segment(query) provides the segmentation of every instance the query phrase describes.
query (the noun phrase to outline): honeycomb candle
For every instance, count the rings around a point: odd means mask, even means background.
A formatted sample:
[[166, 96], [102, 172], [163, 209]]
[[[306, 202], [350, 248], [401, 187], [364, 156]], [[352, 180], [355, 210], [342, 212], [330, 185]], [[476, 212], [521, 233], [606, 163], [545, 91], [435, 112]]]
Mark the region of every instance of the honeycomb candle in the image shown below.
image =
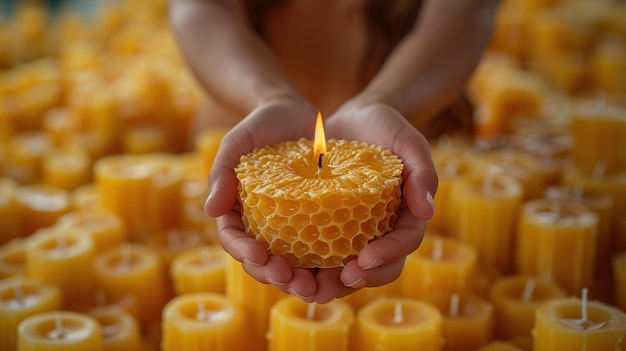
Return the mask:
[[314, 140], [301, 139], [297, 141], [288, 141], [259, 148], [243, 156], [235, 170], [239, 183], [239, 199], [242, 205], [242, 218], [247, 232], [265, 245], [271, 254], [285, 258], [293, 267], [324, 268], [342, 266], [357, 255], [366, 244], [392, 230], [397, 216], [397, 210], [400, 203], [403, 164], [397, 156], [383, 147], [355, 141], [325, 139], [321, 116], [318, 112]]

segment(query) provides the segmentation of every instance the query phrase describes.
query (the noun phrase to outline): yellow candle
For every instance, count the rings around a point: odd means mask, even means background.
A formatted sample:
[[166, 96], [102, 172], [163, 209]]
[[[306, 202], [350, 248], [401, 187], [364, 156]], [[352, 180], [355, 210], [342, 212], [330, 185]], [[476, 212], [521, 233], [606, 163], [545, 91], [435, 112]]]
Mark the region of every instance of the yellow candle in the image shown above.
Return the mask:
[[151, 230], [165, 230], [179, 227], [181, 222], [180, 218], [181, 214], [180, 210], [183, 202], [182, 196], [183, 176], [182, 165], [175, 156], [157, 154], [147, 157], [146, 161], [152, 169], [152, 179], [148, 196], [146, 200], [149, 205], [149, 221]]
[[332, 267], [343, 266], [347, 260], [354, 258], [367, 243], [392, 230], [397, 216], [396, 211], [400, 203], [403, 164], [399, 158], [384, 148], [354, 141], [329, 140], [327, 152], [321, 117], [318, 115], [315, 142], [303, 139], [263, 147], [243, 156], [235, 171], [239, 181], [240, 197], [243, 212], [242, 217], [247, 231], [265, 245], [272, 254], [285, 258], [291, 266], [310, 267]]
[[233, 304], [223, 295], [211, 293], [195, 293], [175, 297], [166, 305], [163, 311], [163, 339], [161, 345], [162, 351], [197, 350], [228, 351], [242, 351], [246, 349], [246, 344], [249, 340], [246, 329], [244, 329], [244, 320], [246, 316], [241, 308]]
[[76, 211], [72, 211], [60, 217], [57, 221], [56, 225], [60, 228], [67, 228], [81, 231], [85, 235], [90, 236], [94, 244], [94, 248], [95, 252], [100, 252], [109, 247], [117, 246], [124, 242], [127, 238], [126, 229], [121, 219], [116, 215], [110, 212], [104, 211], [100, 211], [96, 212], [92, 211], [82, 212]]
[[164, 276], [159, 256], [153, 249], [139, 244], [124, 243], [118, 247], [109, 248], [98, 254], [94, 260], [96, 278], [99, 286], [105, 293], [110, 294], [118, 293], [129, 294], [135, 297], [138, 305], [139, 320], [142, 324], [159, 318], [161, 310], [165, 304], [167, 298], [165, 289]]
[[194, 248], [204, 244], [202, 235], [195, 231], [187, 231], [174, 228], [164, 231], [150, 233], [150, 237], [143, 240], [144, 244], [153, 250], [158, 253], [160, 259], [165, 269], [169, 268], [174, 258], [186, 250]]
[[596, 250], [597, 230], [597, 216], [585, 207], [580, 204], [539, 199], [525, 203], [521, 211], [518, 228], [518, 240], [516, 248], [516, 254], [517, 268], [520, 273], [532, 274], [544, 279], [554, 280], [569, 293], [579, 294], [583, 287], [593, 286], [593, 276]]
[[437, 307], [441, 314], [443, 319], [443, 333], [445, 341], [443, 350], [456, 351], [473, 351], [483, 345], [487, 344], [492, 338], [492, 333], [494, 322], [494, 309], [492, 304], [483, 298], [473, 293], [455, 293], [435, 294], [430, 296], [427, 301]]
[[17, 219], [17, 209], [16, 194], [18, 187], [18, 183], [10, 178], [0, 178], [0, 223], [2, 223], [2, 230], [0, 230], [0, 245], [10, 241], [12, 239], [18, 237], [20, 233], [19, 231]]
[[79, 306], [85, 304], [93, 293], [95, 286], [95, 278], [93, 272], [94, 249], [92, 240], [78, 231], [70, 230], [58, 230], [54, 228], [40, 230], [30, 239], [26, 249], [27, 265], [28, 274], [40, 279], [45, 283], [57, 285], [61, 289], [64, 307]]
[[70, 211], [70, 198], [68, 193], [64, 190], [53, 186], [42, 184], [36, 184], [34, 185], [26, 185], [20, 186], [17, 190], [16, 198], [18, 206], [17, 212], [20, 230], [22, 236], [27, 236], [33, 233], [40, 228], [48, 227], [52, 225], [64, 214]]
[[444, 341], [443, 336], [442, 317], [439, 311], [433, 306], [425, 302], [411, 299], [383, 298], [374, 301], [359, 310], [357, 316], [357, 324], [355, 336], [355, 349], [365, 351], [403, 351], [416, 350], [431, 351], [442, 350]]
[[509, 272], [512, 268], [515, 221], [522, 202], [522, 188], [519, 182], [512, 178], [489, 171], [481, 177], [474, 177], [463, 179], [454, 184], [452, 191], [454, 195], [452, 199], [452, 214], [455, 218], [452, 235], [476, 249], [479, 263], [498, 269], [505, 273]]
[[27, 239], [21, 238], [16, 238], [0, 246], [0, 279], [2, 279], [16, 275], [24, 274], [26, 271], [26, 247]]
[[264, 350], [267, 349], [267, 343], [266, 334], [269, 328], [269, 322], [270, 308], [280, 299], [285, 297], [285, 294], [272, 285], [268, 284], [262, 284], [251, 277], [238, 262], [228, 255], [227, 259], [226, 282], [226, 292], [227, 296], [233, 305], [242, 307], [246, 316], [246, 323], [245, 328], [250, 347], [248, 351]]
[[37, 314], [29, 317], [22, 321], [19, 326], [19, 330], [18, 351], [45, 351], [49, 350], [78, 351], [103, 351], [104, 347], [101, 327], [97, 321], [86, 315], [74, 312], [62, 311], [54, 311]]
[[534, 351], [579, 350], [605, 350], [609, 351], [618, 350], [626, 332], [626, 316], [623, 311], [609, 305], [595, 301], [587, 301], [585, 290], [583, 290], [582, 299], [572, 298], [554, 299], [544, 304], [536, 313], [534, 331]]
[[201, 155], [203, 170], [203, 174], [208, 174], [211, 169], [213, 162], [223, 138], [229, 129], [225, 128], [213, 128], [209, 129], [206, 129], [196, 136], [195, 143], [195, 150]]
[[52, 147], [52, 139], [48, 134], [38, 131], [30, 131], [17, 134], [13, 136], [8, 145], [9, 156], [13, 165], [19, 169], [21, 174], [19, 177], [30, 182], [36, 182], [41, 175], [41, 161], [44, 156]]
[[79, 187], [73, 190], [70, 195], [72, 205], [74, 210], [84, 212], [100, 211], [103, 208], [101, 202], [100, 193], [96, 183], [90, 183]]
[[89, 313], [91, 317], [98, 321], [101, 327], [104, 349], [105, 351], [126, 350], [142, 350], [141, 330], [139, 325], [134, 317], [126, 312], [113, 310], [97, 310]]
[[226, 255], [221, 246], [203, 246], [193, 249], [189, 249], [181, 253], [173, 259], [170, 270], [173, 281], [175, 294], [179, 295], [197, 292], [203, 292], [225, 293], [226, 275]]
[[622, 253], [613, 257], [612, 262], [615, 295], [615, 301], [616, 305], [620, 307], [624, 311], [626, 311], [626, 252]]
[[76, 129], [76, 120], [74, 114], [66, 107], [57, 107], [49, 110], [42, 116], [42, 129], [52, 137], [53, 143], [56, 146], [60, 146], [64, 144], [67, 139]]
[[161, 126], [153, 124], [145, 124], [147, 125], [134, 126], [125, 131], [123, 135], [123, 152], [133, 154], [148, 154], [167, 150], [167, 133]]
[[17, 346], [18, 325], [23, 320], [29, 316], [43, 312], [57, 310], [62, 307], [61, 294], [59, 288], [53, 285], [47, 285], [36, 279], [23, 277], [16, 277], [0, 280], [0, 349], [7, 351], [11, 351], [16, 350]]
[[436, 292], [451, 293], [471, 290], [476, 267], [476, 251], [470, 246], [455, 239], [441, 237], [427, 234], [419, 248], [407, 257], [404, 269], [399, 278], [401, 297], [419, 299], [427, 297]]
[[626, 91], [626, 84], [624, 79], [620, 79], [626, 72], [626, 46], [622, 41], [611, 38], [607, 38], [602, 40], [594, 46], [593, 50], [590, 54], [590, 74], [595, 88], [601, 91], [612, 92], [622, 92]]
[[51, 150], [42, 161], [42, 178], [44, 183], [55, 186], [70, 191], [90, 181], [91, 163], [88, 153], [82, 148], [68, 146]]
[[503, 341], [497, 341], [497, 340], [489, 343], [476, 350], [479, 351], [524, 351], [521, 349], [516, 345], [512, 343]]
[[554, 282], [545, 280], [529, 275], [514, 275], [501, 278], [492, 285], [489, 291], [489, 297], [495, 308], [495, 334], [497, 338], [507, 340], [517, 337], [530, 337], [532, 328], [534, 324], [535, 312], [542, 304], [552, 299], [566, 296], [566, 292]]
[[92, 296], [93, 302], [84, 308], [80, 309], [76, 311], [92, 315], [93, 314], [107, 313], [111, 311], [116, 311], [128, 314], [132, 316], [136, 319], [140, 317], [138, 309], [138, 303], [135, 296], [127, 293], [117, 292], [108, 293], [101, 289], [97, 289]]
[[348, 303], [336, 300], [328, 304], [320, 305], [313, 303], [308, 304], [293, 296], [289, 296], [279, 301], [271, 308], [269, 338], [269, 346], [272, 351], [287, 351], [291, 350], [312, 351], [330, 350], [345, 351], [349, 350], [349, 341], [350, 333], [354, 320], [354, 312]]

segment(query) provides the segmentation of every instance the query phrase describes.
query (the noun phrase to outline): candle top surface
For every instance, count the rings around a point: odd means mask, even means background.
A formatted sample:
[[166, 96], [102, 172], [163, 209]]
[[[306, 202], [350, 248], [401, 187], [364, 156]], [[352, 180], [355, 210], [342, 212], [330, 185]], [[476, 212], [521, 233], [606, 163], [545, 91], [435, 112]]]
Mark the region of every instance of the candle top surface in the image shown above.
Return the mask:
[[582, 331], [592, 333], [597, 331], [600, 332], [608, 330], [621, 330], [626, 332], [626, 314], [617, 308], [598, 301], [587, 301], [586, 317], [582, 311], [583, 306], [581, 300], [574, 298], [562, 298], [551, 300], [544, 304], [539, 313], [547, 314], [548, 318], [557, 323], [562, 329]]
[[95, 320], [90, 317], [79, 313], [62, 311], [54, 311], [37, 314], [26, 318], [19, 326], [21, 333], [29, 337], [48, 341], [61, 344], [66, 343], [72, 343], [79, 340], [84, 340], [90, 337], [100, 327]]

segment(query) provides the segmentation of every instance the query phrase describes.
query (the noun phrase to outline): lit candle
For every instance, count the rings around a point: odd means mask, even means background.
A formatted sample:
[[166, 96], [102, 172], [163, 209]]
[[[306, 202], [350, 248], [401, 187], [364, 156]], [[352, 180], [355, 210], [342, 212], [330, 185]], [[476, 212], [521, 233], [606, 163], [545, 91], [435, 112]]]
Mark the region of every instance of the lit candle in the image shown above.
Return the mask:
[[91, 311], [88, 315], [98, 321], [101, 327], [104, 349], [113, 351], [116, 350], [142, 350], [141, 330], [139, 325], [134, 317], [126, 312], [113, 310], [100, 310]]
[[454, 195], [452, 199], [452, 214], [455, 218], [452, 235], [476, 249], [478, 262], [483, 265], [499, 269], [504, 273], [511, 271], [512, 265], [515, 223], [523, 198], [522, 188], [519, 182], [493, 169], [480, 177], [465, 178], [455, 183], [452, 191]]
[[23, 274], [26, 272], [26, 247], [27, 239], [23, 238], [16, 238], [0, 246], [0, 279]]
[[417, 250], [407, 256], [404, 269], [399, 278], [400, 282], [400, 293], [402, 297], [418, 299], [427, 297], [436, 292], [454, 292], [469, 291], [472, 287], [472, 283], [476, 267], [476, 251], [470, 246], [455, 239], [448, 238], [427, 234]]
[[74, 312], [62, 311], [52, 311], [38, 314], [28, 317], [19, 324], [19, 328], [18, 351], [43, 351], [47, 350], [82, 351], [88, 350], [93, 351], [104, 351], [104, 346], [101, 327], [97, 321], [86, 315]]
[[534, 351], [570, 350], [574, 351], [579, 350], [619, 350], [621, 341], [626, 333], [626, 316], [623, 311], [609, 305], [595, 301], [587, 301], [586, 289], [582, 289], [582, 299], [573, 298], [567, 299], [554, 299], [544, 304], [536, 313], [534, 332]]
[[622, 310], [626, 311], [626, 252], [614, 256], [612, 260], [613, 276], [614, 281], [615, 301], [616, 305], [620, 307]]
[[12, 239], [18, 237], [20, 233], [17, 218], [17, 208], [16, 195], [18, 187], [18, 183], [14, 180], [9, 178], [0, 178], [0, 223], [2, 223], [2, 230], [0, 230], [0, 245], [8, 242]]
[[225, 293], [226, 275], [226, 254], [221, 246], [203, 246], [193, 249], [189, 249], [181, 253], [173, 259], [170, 269], [174, 285], [174, 292], [179, 295], [197, 292], [203, 292]]
[[70, 191], [82, 185], [86, 184], [90, 181], [91, 163], [88, 152], [83, 149], [75, 146], [73, 147], [68, 146], [50, 150], [42, 160], [42, 179], [44, 183], [55, 186]]
[[93, 272], [94, 249], [92, 240], [78, 231], [70, 230], [59, 230], [53, 228], [41, 229], [29, 240], [26, 251], [28, 275], [39, 278], [45, 283], [57, 285], [61, 289], [64, 307], [85, 305], [95, 288], [95, 278]]
[[308, 304], [293, 296], [289, 296], [279, 301], [272, 307], [270, 316], [269, 349], [276, 351], [287, 351], [291, 350], [312, 351], [332, 350], [343, 351], [349, 350], [349, 340], [351, 327], [354, 322], [354, 314], [352, 309], [347, 303], [336, 300], [328, 304], [320, 305], [313, 303]]
[[381, 298], [370, 303], [357, 312], [357, 326], [355, 336], [355, 349], [365, 351], [381, 351], [414, 350], [433, 351], [442, 350], [444, 341], [443, 336], [442, 317], [439, 311], [433, 306], [423, 301], [409, 299]]
[[17, 215], [20, 231], [22, 236], [27, 236], [33, 233], [39, 228], [48, 227], [54, 224], [58, 218], [70, 210], [70, 198], [68, 193], [64, 190], [53, 186], [41, 184], [27, 185], [20, 186], [17, 190], [16, 198], [18, 206], [17, 209]]
[[441, 314], [443, 319], [443, 333], [445, 341], [443, 350], [458, 351], [473, 351], [489, 342], [492, 338], [492, 333], [494, 322], [494, 309], [491, 303], [483, 298], [473, 293], [464, 292], [462, 293], [455, 293], [433, 294], [425, 300], [437, 307]]
[[569, 293], [578, 294], [584, 286], [592, 286], [595, 258], [595, 252], [597, 233], [597, 216], [581, 204], [540, 199], [527, 202], [523, 206], [520, 216], [518, 227], [518, 242], [516, 248], [516, 257], [518, 272], [535, 275], [543, 279], [554, 280]]
[[79, 230], [85, 235], [90, 236], [94, 244], [94, 251], [99, 252], [109, 247], [117, 246], [124, 242], [127, 238], [125, 225], [118, 216], [108, 211], [89, 211], [85, 212], [81, 211], [73, 211], [61, 216], [57, 221], [56, 225], [60, 228], [65, 228]]
[[566, 292], [554, 282], [541, 279], [528, 275], [514, 275], [501, 278], [493, 284], [489, 291], [489, 297], [495, 308], [495, 336], [500, 339], [507, 340], [517, 337], [531, 337], [531, 331], [534, 324], [535, 312], [542, 304], [552, 299], [566, 297]]
[[250, 340], [247, 335], [241, 335], [244, 331], [244, 319], [247, 317], [239, 307], [233, 304], [223, 295], [211, 293], [195, 293], [178, 296], [169, 301], [163, 311], [163, 339], [161, 345], [162, 351], [195, 350], [232, 351], [242, 351], [246, 349], [247, 344]]
[[240, 198], [243, 212], [242, 216], [246, 231], [263, 243], [272, 254], [285, 258], [291, 266], [310, 267], [332, 267], [343, 266], [347, 260], [352, 259], [370, 241], [381, 236], [392, 229], [397, 216], [396, 211], [400, 203], [403, 164], [399, 158], [384, 148], [354, 141], [330, 140], [325, 144], [321, 115], [318, 114], [315, 142], [303, 139], [263, 147], [243, 156], [235, 171], [240, 185]]
[[139, 320], [142, 324], [159, 318], [161, 310], [165, 304], [167, 299], [161, 263], [158, 254], [153, 250], [141, 244], [124, 243], [118, 247], [109, 248], [98, 254], [95, 259], [95, 275], [99, 286], [106, 294], [129, 294], [135, 297], [138, 306]]
[[23, 277], [15, 277], [0, 281], [0, 349], [9, 351], [16, 350], [17, 344], [18, 326], [20, 322], [29, 316], [43, 312], [58, 310], [62, 307], [61, 294], [59, 288], [53, 285], [47, 285], [36, 279]]

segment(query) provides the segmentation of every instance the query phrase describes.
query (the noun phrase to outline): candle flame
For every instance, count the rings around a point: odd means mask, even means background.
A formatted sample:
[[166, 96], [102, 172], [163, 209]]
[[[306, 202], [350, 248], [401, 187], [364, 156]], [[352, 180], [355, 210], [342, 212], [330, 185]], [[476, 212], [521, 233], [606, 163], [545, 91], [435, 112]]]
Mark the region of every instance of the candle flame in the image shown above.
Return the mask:
[[318, 170], [322, 168], [322, 164], [323, 156], [326, 152], [326, 141], [323, 123], [322, 116], [320, 112], [318, 112], [317, 117], [315, 130], [314, 141], [314, 159], [318, 166]]

